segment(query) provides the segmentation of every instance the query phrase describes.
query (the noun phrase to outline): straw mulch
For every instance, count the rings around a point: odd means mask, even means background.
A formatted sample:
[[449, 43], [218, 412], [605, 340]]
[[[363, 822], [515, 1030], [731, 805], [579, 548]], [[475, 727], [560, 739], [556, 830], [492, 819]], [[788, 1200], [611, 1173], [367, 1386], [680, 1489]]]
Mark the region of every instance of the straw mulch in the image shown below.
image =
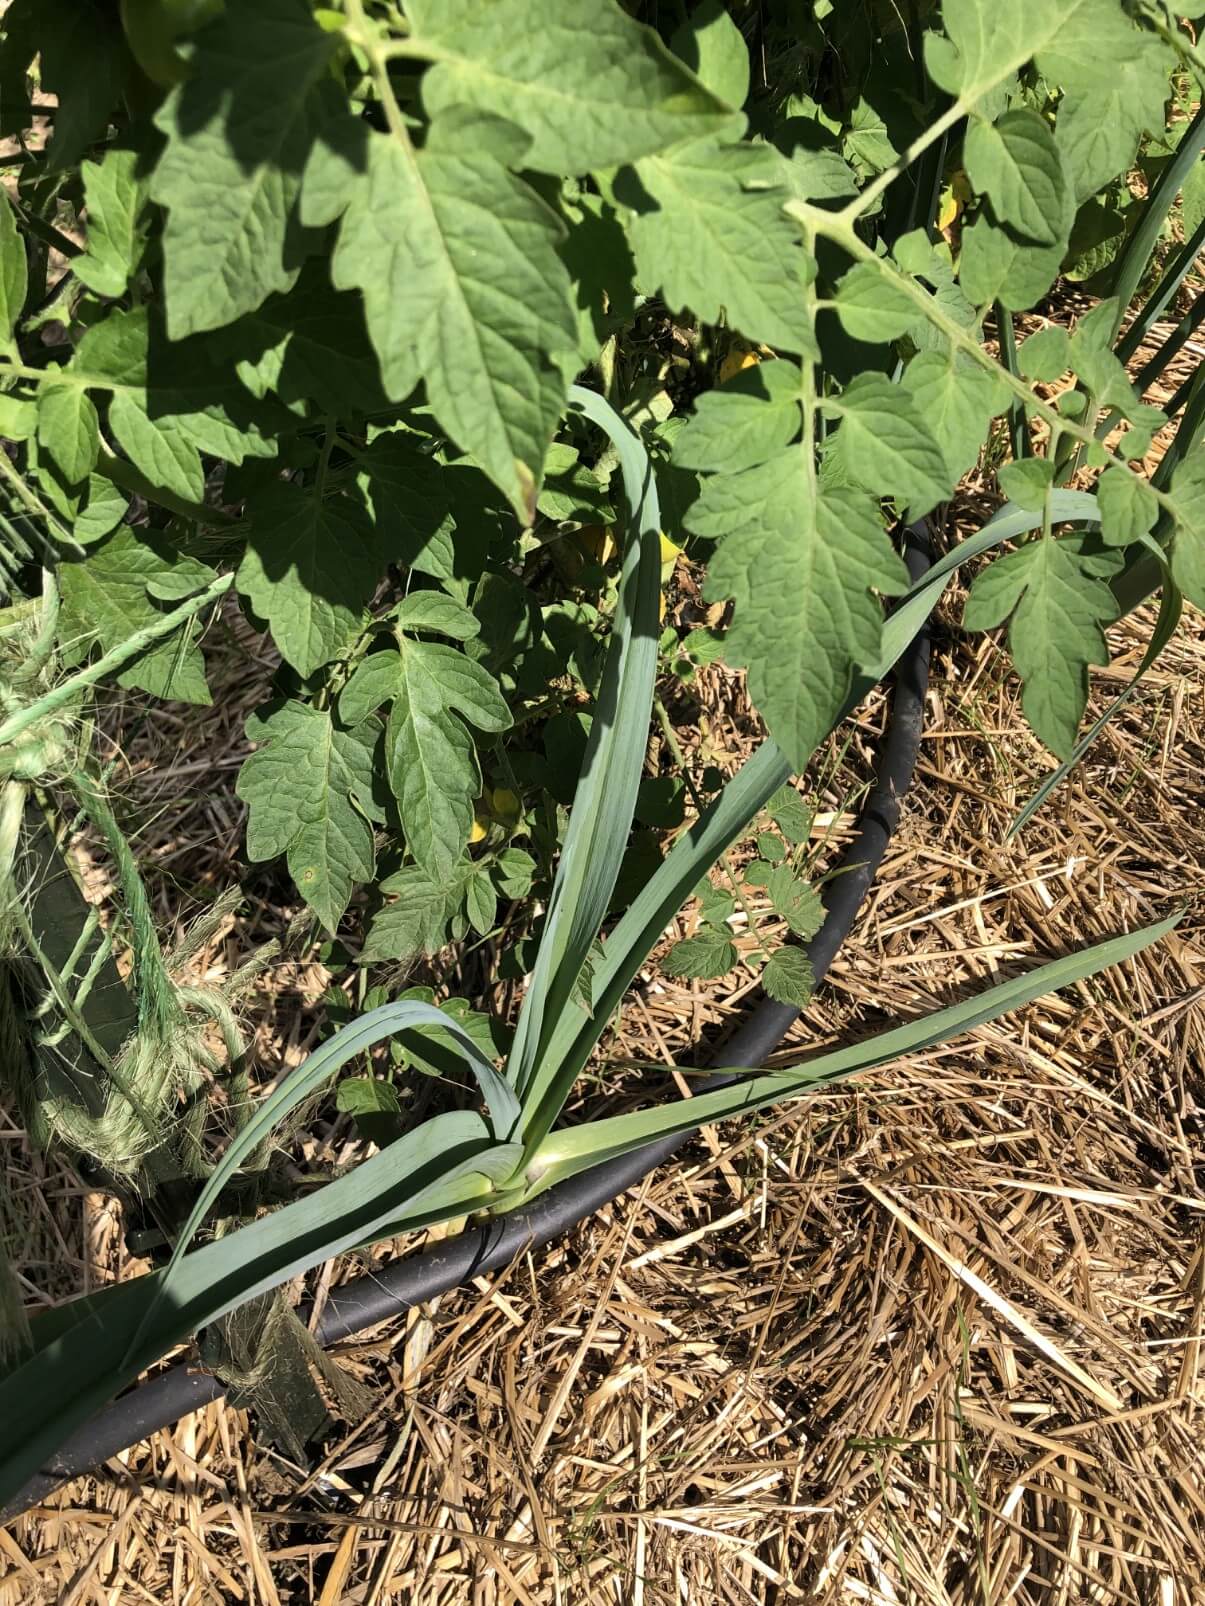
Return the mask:
[[[1194, 615], [1084, 765], [1019, 838], [1004, 841], [1008, 823], [1050, 765], [1020, 719], [1016, 687], [995, 643], [960, 636], [952, 605], [939, 623], [922, 761], [901, 829], [859, 923], [792, 1041], [821, 1046], [912, 1016], [1028, 965], [1190, 904], [1178, 934], [1137, 960], [962, 1040], [749, 1124], [701, 1134], [682, 1164], [661, 1172], [561, 1243], [342, 1348], [343, 1364], [372, 1390], [373, 1409], [307, 1466], [294, 1465], [224, 1403], [195, 1414], [0, 1531], [0, 1604], [135, 1602], [499, 1603], [928, 1602], [956, 1605], [1205, 1601], [1202, 1326], [1205, 1309], [1205, 1194], [1202, 1190], [1205, 957], [1197, 893], [1205, 851], [1205, 629]], [[242, 623], [226, 618], [213, 642], [225, 691], [215, 711], [125, 719], [119, 789], [143, 823], [140, 845], [167, 925], [242, 874], [233, 779], [244, 751], [241, 718], [262, 682]], [[111, 1202], [25, 1152], [19, 1129], [2, 1125], [3, 1154], [35, 1225], [22, 1262], [32, 1298], [60, 1297], [131, 1271]], [[650, 967], [606, 1052], [689, 1063], [693, 1043], [720, 1039], [748, 1001], [748, 977], [714, 987], [666, 981]], [[311, 1046], [326, 972], [306, 958], [278, 965], [259, 1003], [258, 1042], [265, 1076]], [[284, 922], [282, 877], [255, 870], [244, 909], [199, 963], [216, 980]], [[884, 710], [879, 701], [859, 716], [850, 750], [820, 800], [836, 842], [848, 828]], [[709, 670], [707, 758], [746, 752], [755, 735], [737, 680]], [[1152, 620], [1148, 612], [1114, 630], [1115, 666], [1095, 680], [1096, 709], [1138, 664]], [[307, 1161], [344, 1164], [357, 1153], [349, 1126], [317, 1125], [302, 1140]], [[973, 487], [957, 517], [977, 517]]]

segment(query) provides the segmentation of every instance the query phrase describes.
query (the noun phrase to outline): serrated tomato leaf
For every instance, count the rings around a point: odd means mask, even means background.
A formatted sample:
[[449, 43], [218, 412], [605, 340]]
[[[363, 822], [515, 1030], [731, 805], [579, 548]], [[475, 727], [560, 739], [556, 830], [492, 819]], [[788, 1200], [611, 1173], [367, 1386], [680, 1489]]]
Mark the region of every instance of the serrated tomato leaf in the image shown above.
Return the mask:
[[778, 1002], [802, 1008], [809, 1002], [815, 987], [815, 976], [810, 960], [802, 948], [782, 945], [772, 953], [761, 973], [761, 984], [767, 995]]
[[317, 23], [307, 0], [257, 0], [255, 5], [230, 5], [197, 36], [187, 79], [171, 91], [155, 120], [167, 139], [151, 179], [151, 198], [168, 209], [163, 241], [168, 331], [173, 339], [227, 325], [295, 282], [303, 260], [294, 212], [303, 168], [318, 129], [339, 110], [342, 98], [328, 69], [339, 41]]
[[418, 52], [428, 45], [436, 62], [422, 81], [423, 103], [432, 118], [452, 107], [473, 106], [517, 123], [531, 139], [522, 162], [531, 169], [559, 174], [614, 167], [690, 138], [740, 124], [732, 109], [697, 80], [651, 29], [638, 23], [610, 0], [475, 0], [411, 0], [407, 7]]
[[723, 651], [730, 662], [748, 667], [750, 694], [795, 769], [802, 769], [847, 696], [856, 664], [873, 662], [879, 648], [883, 612], [872, 590], [892, 595], [908, 588], [907, 571], [891, 547], [874, 500], [854, 490], [814, 487], [801, 449], [787, 449], [766, 463], [736, 474], [710, 475], [687, 518], [695, 533], [719, 540], [704, 591], [711, 599], [734, 598], [736, 609]]
[[250, 526], [247, 550], [237, 570], [236, 583], [260, 619], [267, 622], [280, 653], [304, 678], [348, 647], [360, 629], [363, 609], [379, 579], [383, 564], [374, 530], [361, 503], [346, 495], [325, 499], [292, 483], [276, 482], [247, 505], [246, 516]]
[[781, 360], [747, 367], [717, 388], [698, 397], [693, 415], [673, 439], [672, 457], [675, 465], [687, 469], [731, 473], [756, 466], [775, 456], [796, 437], [800, 427], [800, 369], [792, 362]]
[[803, 288], [816, 269], [800, 245], [798, 229], [781, 209], [788, 193], [781, 187], [781, 169], [772, 148], [705, 139], [635, 164], [635, 182], [617, 184], [616, 195], [631, 208], [629, 227], [640, 281], [649, 289], [659, 286], [666, 302], [676, 311], [688, 309], [706, 322], [717, 323], [722, 315], [747, 338], [784, 351], [818, 358], [819, 352]]
[[[63, 606], [59, 622], [60, 647], [67, 662], [80, 662], [94, 645], [106, 650], [120, 646], [133, 635], [160, 620], [164, 612], [148, 594], [148, 584], [173, 573], [172, 559], [124, 525], [100, 545], [94, 546], [83, 561], [62, 563], [58, 573]], [[175, 633], [155, 643], [116, 676], [119, 686], [144, 690], [154, 696], [202, 705], [212, 702], [197, 641], [200, 625], [193, 619]]]
[[396, 798], [407, 846], [421, 868], [434, 877], [448, 877], [461, 860], [473, 821], [473, 804], [480, 791], [480, 771], [469, 725], [494, 734], [509, 727], [511, 715], [493, 677], [478, 663], [446, 644], [399, 637], [396, 645], [362, 660], [339, 696], [342, 718], [353, 724], [384, 704], [390, 704], [386, 734], [387, 767], [390, 785]]
[[1122, 567], [1123, 553], [1101, 547], [1096, 536], [1075, 534], [1034, 540], [992, 562], [975, 579], [965, 605], [963, 625], [970, 630], [988, 630], [1010, 619], [1009, 644], [1011, 655], [1024, 684], [1023, 708], [1035, 733], [1059, 758], [1070, 754], [1087, 699], [1089, 667], [1110, 661], [1103, 626], [1117, 616], [1117, 605], [1107, 580]]
[[236, 786], [238, 796], [248, 804], [247, 851], [251, 860], [267, 860], [286, 853], [291, 875], [304, 899], [331, 933], [335, 931], [357, 884], [371, 881], [376, 867], [372, 822], [382, 817], [373, 800], [374, 751], [380, 738], [379, 722], [369, 719], [350, 729], [339, 729], [328, 711], [292, 701], [252, 716], [246, 729], [249, 739], [260, 744], [242, 766]]
[[[577, 363], [577, 318], [567, 271], [557, 251], [564, 226], [542, 199], [492, 155], [494, 119], [480, 118], [472, 151], [456, 135], [464, 108], [434, 126], [421, 152], [392, 134], [369, 132], [351, 181], [338, 197], [344, 209], [331, 270], [336, 287], [363, 291], [368, 331], [379, 358], [384, 389], [392, 400], [405, 400], [421, 379], [438, 422], [506, 494], [519, 517], [528, 524], [534, 516], [539, 475]], [[314, 216], [329, 221], [327, 195], [317, 172], [312, 179], [323, 209]]]

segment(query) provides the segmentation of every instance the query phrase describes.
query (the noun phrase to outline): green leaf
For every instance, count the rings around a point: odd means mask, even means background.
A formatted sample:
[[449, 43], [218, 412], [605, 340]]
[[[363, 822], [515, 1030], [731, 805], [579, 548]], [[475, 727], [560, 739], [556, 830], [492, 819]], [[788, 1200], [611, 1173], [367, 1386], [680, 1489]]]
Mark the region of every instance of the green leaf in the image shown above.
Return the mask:
[[204, 591], [216, 578], [216, 571], [201, 560], [172, 549], [165, 541], [163, 549], [165, 567], [161, 572], [150, 575], [146, 581], [148, 593], [158, 601], [181, 602]]
[[325, 500], [294, 485], [278, 481], [247, 504], [246, 514], [250, 524], [248, 548], [237, 571], [236, 584], [258, 616], [268, 623], [280, 653], [304, 678], [348, 648], [361, 627], [362, 611], [376, 585], [383, 565], [375, 535], [362, 507], [346, 495]]
[[1119, 466], [1107, 468], [1100, 478], [1096, 490], [1101, 520], [1101, 536], [1109, 546], [1123, 546], [1142, 539], [1153, 527], [1159, 515], [1159, 502], [1143, 478]]
[[214, 363], [210, 341], [180, 342], [165, 353], [161, 339], [153, 345], [149, 312], [145, 306], [126, 311], [113, 311], [87, 331], [78, 347], [69, 372], [75, 382], [111, 392], [107, 422], [115, 440], [150, 484], [186, 501], [200, 502], [205, 488], [200, 451], [240, 464], [248, 456], [273, 456], [276, 446], [234, 375]]
[[[373, 918], [360, 958], [362, 963], [409, 959], [419, 954], [434, 955], [449, 941], [449, 926], [463, 910], [467, 885], [475, 872], [475, 865], [463, 859], [448, 877], [432, 876], [418, 865], [410, 865], [381, 883], [381, 891], [392, 898]], [[464, 928], [452, 932], [453, 936], [463, 935]]]
[[15, 328], [23, 312], [28, 289], [28, 271], [24, 240], [18, 231], [15, 217], [6, 190], [0, 199], [0, 348], [10, 354], [15, 354]]
[[40, 88], [56, 98], [57, 108], [47, 157], [51, 166], [61, 171], [71, 166], [87, 146], [102, 136], [126, 84], [132, 63], [115, 10], [84, 0], [35, 0], [40, 54]]
[[[58, 630], [67, 661], [80, 662], [93, 644], [107, 651], [163, 617], [147, 593], [147, 583], [171, 571], [172, 562], [124, 526], [81, 561], [61, 563], [58, 576], [63, 601]], [[191, 621], [181, 631], [153, 645], [116, 677], [118, 686], [144, 690], [154, 696], [202, 705], [211, 703], [201, 655], [195, 643], [196, 621]]]
[[790, 198], [802, 201], [847, 201], [857, 194], [858, 185], [856, 176], [838, 149], [831, 147], [812, 149], [802, 146], [788, 155], [780, 153], [778, 167], [780, 180]]
[[1030, 380], [1052, 382], [1060, 377], [1071, 365], [1069, 338], [1066, 330], [1061, 325], [1051, 324], [1028, 337], [1018, 349], [1018, 363], [1021, 373]]
[[733, 895], [705, 880], [696, 889], [696, 895], [699, 901], [701, 918], [705, 924], [714, 928], [726, 938], [730, 935], [726, 927], [729, 919], [735, 913], [736, 901]]
[[548, 1048], [574, 1012], [572, 1003], [595, 964], [598, 933], [609, 910], [627, 849], [646, 752], [657, 668], [661, 514], [655, 475], [641, 441], [602, 397], [575, 385], [571, 392], [572, 403], [609, 436], [619, 462], [629, 515], [623, 563], [597, 705], [600, 715], [592, 720], [535, 965], [521, 1009], [508, 1071], [531, 1116], [527, 1134], [546, 1132], [560, 1113], [573, 1079], [559, 1080]]
[[1008, 390], [997, 376], [964, 354], [954, 352], [947, 344], [946, 349], [921, 351], [907, 366], [901, 384], [919, 416], [923, 417], [942, 453], [948, 482], [954, 486], [977, 460], [993, 417], [1007, 406]]
[[140, 262], [151, 223], [145, 209], [147, 184], [139, 175], [141, 157], [139, 151], [112, 146], [98, 163], [85, 160], [81, 165], [87, 220], [86, 251], [71, 262], [72, 270], [80, 281], [97, 294], [113, 298], [124, 295], [130, 279]]
[[382, 818], [373, 803], [373, 751], [381, 730], [376, 721], [366, 721], [347, 731], [336, 727], [329, 712], [298, 702], [289, 702], [266, 713], [253, 714], [247, 725], [247, 738], [260, 744], [242, 766], [235, 790], [248, 807], [247, 854], [255, 862], [287, 855], [289, 870], [303, 898], [333, 935], [357, 885], [372, 880], [376, 868], [371, 820]]
[[964, 142], [964, 166], [975, 189], [990, 196], [995, 217], [1038, 244], [1066, 246], [1075, 209], [1060, 150], [1044, 118], [1028, 108], [1018, 107], [1006, 112], [993, 123], [979, 119], [973, 120]]
[[1175, 504], [1176, 527], [1171, 549], [1171, 568], [1177, 587], [1199, 608], [1205, 609], [1205, 450], [1199, 447], [1181, 461], [1172, 477], [1169, 490]]
[[708, 928], [699, 934], [674, 944], [661, 961], [662, 972], [670, 977], [700, 979], [715, 979], [726, 974], [734, 968], [737, 962], [737, 951], [735, 945], [718, 931]]
[[942, 451], [929, 429], [918, 420], [906, 389], [880, 374], [862, 373], [847, 385], [838, 399], [825, 404], [841, 417], [837, 448], [842, 468], [856, 483], [880, 495], [892, 494], [907, 504], [914, 518], [928, 512], [953, 489]]
[[[133, 1351], [160, 1309], [178, 1304], [189, 1281], [187, 1247], [239, 1167], [269, 1138], [274, 1128], [350, 1059], [411, 1025], [441, 1026], [477, 1082], [487, 1104], [495, 1131], [511, 1132], [521, 1112], [513, 1092], [471, 1038], [437, 1008], [414, 1002], [393, 1002], [372, 1010], [335, 1034], [297, 1066], [287, 1070], [245, 1116], [222, 1155], [206, 1177], [172, 1250], [172, 1255], [130, 1346]], [[455, 1169], [446, 1166], [440, 1181], [445, 1182]], [[305, 1215], [290, 1206], [281, 1215]], [[510, 1164], [517, 1158], [512, 1148]]]
[[636, 164], [637, 185], [616, 185], [617, 197], [633, 207], [629, 230], [641, 282], [649, 290], [659, 286], [666, 302], [675, 312], [688, 308], [705, 322], [718, 323], [722, 315], [747, 338], [787, 352], [819, 356], [803, 290], [816, 268], [799, 244], [797, 227], [784, 214], [780, 166], [769, 146], [725, 145], [708, 138]]
[[763, 363], [741, 370], [723, 385], [697, 398], [694, 413], [674, 439], [672, 455], [674, 464], [682, 468], [731, 473], [756, 466], [777, 455], [800, 432], [800, 371], [794, 363], [781, 360]]
[[1108, 704], [1103, 712], [1078, 741], [1072, 753], [1058, 768], [1050, 772], [1010, 824], [1005, 840], [1010, 840], [1021, 830], [1050, 794], [1078, 764], [1104, 728], [1130, 700], [1175, 633], [1182, 614], [1182, 597], [1175, 583], [1169, 581], [1163, 585], [1158, 617], [1141, 662], [1120, 694]]
[[803, 769], [848, 692], [856, 663], [874, 660], [883, 628], [881, 609], [871, 590], [893, 595], [908, 587], [906, 570], [890, 546], [874, 501], [848, 489], [815, 489], [810, 483], [802, 451], [790, 449], [754, 469], [709, 477], [688, 516], [691, 530], [721, 542], [710, 564], [705, 593], [709, 599], [735, 598], [735, 616], [724, 647], [727, 661], [748, 667], [750, 695], [796, 769]]
[[775, 950], [764, 967], [761, 976], [762, 986], [767, 995], [778, 1002], [802, 1008], [809, 1002], [815, 987], [815, 979], [812, 965], [802, 948], [784, 945]]
[[1057, 276], [1063, 255], [1063, 244], [1039, 245], [1021, 239], [991, 218], [987, 210], [983, 210], [962, 236], [962, 247], [959, 263], [959, 279], [965, 295], [974, 306], [983, 307], [998, 299], [1009, 310], [1021, 310], [1031, 307], [1045, 295]]
[[1062, 0], [1055, 6], [1044, 0], [1013, 0], [1002, 6], [994, 0], [943, 0], [942, 19], [946, 37], [929, 33], [925, 38], [924, 60], [930, 76], [941, 87], [971, 103], [1008, 78], [1032, 56], [1037, 56], [1042, 70], [1055, 83], [1079, 82], [1099, 71], [1107, 71], [1131, 54], [1134, 34], [1114, 0]]
[[1185, 237], [1190, 238], [1205, 220], [1205, 162], [1196, 162], [1182, 186], [1180, 196], [1180, 215]]
[[1067, 89], [1060, 103], [1055, 134], [1077, 201], [1087, 200], [1132, 165], [1141, 135], [1146, 131], [1159, 132], [1165, 126], [1164, 105], [1169, 93], [1167, 50], [1152, 33], [1130, 29], [1127, 49], [1087, 87]]
[[810, 838], [814, 812], [803, 800], [793, 786], [786, 784], [768, 800], [767, 807], [772, 819], [787, 841], [799, 846]]
[[373, 654], [361, 662], [339, 696], [343, 719], [354, 725], [373, 709], [391, 702], [386, 739], [389, 780], [397, 800], [407, 846], [419, 865], [435, 876], [449, 876], [461, 860], [473, 819], [473, 804], [480, 791], [480, 773], [468, 723], [486, 732], [500, 732], [511, 724], [510, 713], [492, 676], [481, 666], [456, 649], [443, 644], [400, 638], [396, 648]]
[[57, 465], [68, 483], [74, 485], [87, 478], [96, 464], [99, 451], [99, 425], [96, 409], [83, 387], [72, 383], [50, 383], [40, 387], [38, 394], [38, 441]]
[[[428, 1074], [447, 1078], [460, 1072], [462, 1068], [455, 1046], [449, 1044], [446, 1029], [429, 1025], [410, 1027], [399, 1034], [395, 1042], [401, 1063], [412, 1065]], [[445, 1000], [439, 1006], [442, 1014], [454, 1022], [461, 1032], [470, 1038], [485, 1059], [496, 1059], [507, 1034], [486, 1014], [474, 1011], [466, 999], [453, 997]], [[400, 1002], [412, 999], [435, 1003], [434, 989], [425, 987], [412, 987], [398, 995]]]
[[1169, 933], [1178, 922], [1178, 916], [1064, 957], [1007, 981], [972, 998], [849, 1046], [822, 1054], [780, 1071], [749, 1076], [747, 1068], [733, 1067], [735, 1085], [696, 1093], [693, 1098], [615, 1117], [557, 1130], [539, 1146], [532, 1166], [542, 1189], [609, 1158], [626, 1153], [659, 1136], [692, 1129], [727, 1116], [739, 1115], [807, 1094], [816, 1088], [950, 1040], [1061, 987], [1067, 986], [1132, 956]]
[[859, 168], [869, 173], [881, 173], [896, 160], [897, 153], [882, 116], [865, 97], [860, 97], [851, 109], [843, 140], [843, 146]]
[[540, 513], [559, 522], [573, 522], [581, 524], [610, 525], [615, 521], [616, 512], [608, 493], [593, 469], [580, 462], [578, 453], [574, 448], [559, 442], [553, 442], [545, 460], [544, 481], [537, 505]]
[[336, 293], [330, 285], [324, 261], [305, 267], [293, 291], [272, 297], [258, 310], [242, 318], [219, 337], [216, 348], [236, 363], [237, 374], [252, 395], [261, 400], [273, 391], [295, 412], [319, 411], [346, 416], [386, 409], [387, 403], [381, 386], [378, 360], [367, 335], [361, 298], [353, 293]]
[[302, 260], [293, 216], [303, 166], [319, 125], [337, 110], [342, 99], [328, 70], [339, 40], [317, 24], [307, 0], [259, 0], [253, 5], [231, 5], [196, 38], [187, 81], [172, 90], [155, 120], [167, 141], [151, 179], [151, 196], [169, 211], [163, 239], [168, 332], [173, 340], [228, 324], [295, 282]]
[[786, 863], [775, 865], [766, 882], [767, 894], [774, 909], [796, 935], [806, 940], [814, 936], [824, 922], [824, 908], [814, 888]]
[[[548, 1051], [546, 1077], [559, 1083], [571, 1080], [585, 1064], [628, 987], [662, 937], [663, 932], [719, 855], [746, 833], [758, 813], [790, 778], [791, 763], [774, 741], [766, 741], [736, 773], [694, 824], [687, 829], [638, 892], [606, 942], [594, 985], [595, 1014], [580, 1022], [566, 1016], [559, 1024]], [[858, 675], [837, 718], [852, 711], [868, 687], [890, 671], [942, 596], [955, 570], [964, 562], [1003, 542], [1033, 530], [1040, 520], [1019, 510], [1003, 509], [976, 535], [964, 540], [913, 587], [882, 626], [879, 655], [865, 675]], [[1053, 516], [1060, 521], [1095, 519], [1096, 498], [1081, 492], [1055, 490]]]
[[36, 400], [27, 400], [8, 393], [0, 393], [0, 438], [16, 441], [29, 440], [37, 433], [38, 409]]
[[630, 245], [616, 209], [599, 196], [582, 191], [571, 205], [562, 193], [562, 205], [569, 218], [568, 236], [560, 250], [570, 274], [578, 312], [579, 356], [584, 365], [596, 363], [605, 342], [631, 319], [635, 312], [634, 263]]
[[72, 528], [75, 539], [85, 546], [91, 544], [110, 534], [125, 517], [128, 505], [127, 499], [108, 479], [94, 473], [88, 478], [86, 498], [77, 515]]
[[1000, 486], [1006, 496], [1019, 507], [1033, 512], [1043, 509], [1047, 492], [1053, 483], [1054, 464], [1047, 459], [1031, 457], [1006, 464], [997, 472]]
[[532, 139], [523, 164], [536, 171], [560, 174], [612, 167], [735, 123], [731, 111], [699, 82], [650, 29], [635, 22], [612, 0], [437, 0], [410, 0], [407, 10], [418, 52], [429, 47], [436, 62], [422, 79], [423, 104], [432, 118], [451, 107], [470, 106], [504, 117], [522, 127]]
[[[491, 122], [483, 119], [473, 154], [442, 148], [438, 122], [420, 153], [390, 134], [369, 132], [363, 170], [349, 189], [331, 273], [338, 288], [362, 288], [369, 333], [379, 356], [383, 385], [390, 399], [404, 400], [422, 378], [436, 420], [504, 492], [522, 520], [531, 523], [543, 460], [565, 403], [569, 371], [577, 366], [577, 320], [567, 272], [556, 251], [564, 227], [538, 195], [490, 154]], [[451, 113], [449, 139], [459, 119]]]
[[397, 607], [394, 614], [398, 630], [410, 632], [431, 632], [462, 641], [471, 639], [480, 634], [481, 625], [470, 609], [441, 592], [432, 590], [410, 592]]
[[30, 1354], [1, 1383], [0, 1499], [10, 1500], [74, 1429], [94, 1416], [110, 1397], [192, 1333], [260, 1293], [287, 1282], [325, 1260], [377, 1239], [391, 1237], [474, 1211], [511, 1174], [522, 1157], [521, 1145], [498, 1143], [481, 1115], [465, 1110], [438, 1115], [345, 1174], [283, 1207], [182, 1257], [173, 1268], [138, 1277], [76, 1301]]
[[536, 872], [536, 864], [531, 855], [521, 849], [507, 848], [498, 854], [491, 871], [499, 893], [508, 899], [515, 900], [525, 897], [530, 890]]
[[402, 432], [378, 436], [357, 459], [361, 472], [358, 482], [370, 502], [381, 548], [390, 560], [442, 580], [453, 578], [456, 555], [453, 538], [458, 528], [451, 497], [451, 472], [437, 460], [417, 450], [417, 439]]
[[730, 15], [723, 0], [703, 0], [670, 38], [671, 48], [691, 69], [704, 85], [722, 102], [736, 108], [743, 106], [749, 92], [750, 78], [749, 52], [742, 34]]
[[1142, 408], [1125, 367], [1113, 349], [1114, 330], [1118, 319], [1117, 301], [1111, 298], [1099, 303], [1078, 320], [1069, 342], [1070, 361], [1085, 388], [1092, 394], [1098, 407], [1114, 406], [1129, 418], [1141, 415]]
[[888, 342], [904, 334], [916, 320], [918, 308], [891, 274], [885, 273], [869, 261], [854, 264], [837, 285], [836, 309], [847, 332], [856, 339], [872, 343]]
[[111, 398], [108, 414], [108, 424], [118, 445], [153, 486], [193, 502], [200, 502], [204, 497], [205, 481], [199, 451], [186, 437], [175, 420], [168, 418], [151, 419], [143, 406], [126, 393], [117, 393]]
[[1060, 538], [1046, 537], [1028, 543], [990, 564], [976, 579], [967, 598], [963, 622], [966, 629], [986, 631], [1010, 619], [1009, 643], [1013, 661], [1024, 683], [1023, 708], [1034, 731], [1057, 756], [1066, 757], [1072, 749], [1087, 698], [1089, 666], [1108, 664], [1109, 656], [1103, 626], [1117, 616], [1117, 605], [1106, 579], [1121, 568], [1122, 553], [1099, 548], [1095, 537], [1078, 534]]
[[335, 1103], [340, 1112], [351, 1115], [364, 1138], [382, 1148], [399, 1136], [402, 1130], [401, 1107], [397, 1092], [392, 1083], [371, 1077], [348, 1077], [340, 1080], [336, 1088]]
[[466, 891], [466, 910], [471, 926], [482, 936], [488, 935], [495, 926], [497, 914], [497, 894], [486, 870], [482, 870], [469, 881]]

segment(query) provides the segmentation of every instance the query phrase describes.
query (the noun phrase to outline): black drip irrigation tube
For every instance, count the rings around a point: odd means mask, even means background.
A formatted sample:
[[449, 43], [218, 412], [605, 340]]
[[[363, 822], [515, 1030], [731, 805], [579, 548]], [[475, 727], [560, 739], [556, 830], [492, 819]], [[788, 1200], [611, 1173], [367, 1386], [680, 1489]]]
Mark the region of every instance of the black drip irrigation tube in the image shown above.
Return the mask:
[[[330, 1291], [315, 1333], [327, 1347], [508, 1264], [520, 1254], [559, 1238], [663, 1164], [694, 1134], [689, 1130], [662, 1138], [556, 1185], [525, 1208], [473, 1228]], [[902, 799], [911, 783], [920, 746], [929, 667], [929, 628], [927, 620], [896, 665], [894, 694], [887, 729], [877, 756], [875, 782], [860, 815], [857, 833], [826, 886], [824, 924], [806, 949], [817, 983], [823, 978], [853, 925], [899, 820]], [[72, 1435], [0, 1513], [0, 1523], [12, 1520], [68, 1481], [93, 1470], [117, 1454], [223, 1396], [227, 1387], [218, 1377], [179, 1363], [123, 1394]], [[801, 1010], [765, 998], [722, 1048], [726, 1064], [756, 1069], [778, 1048]], [[927, 527], [917, 524], [909, 530], [905, 558], [915, 581], [930, 563]], [[739, 1079], [729, 1075], [704, 1078], [699, 1087], [717, 1087]]]

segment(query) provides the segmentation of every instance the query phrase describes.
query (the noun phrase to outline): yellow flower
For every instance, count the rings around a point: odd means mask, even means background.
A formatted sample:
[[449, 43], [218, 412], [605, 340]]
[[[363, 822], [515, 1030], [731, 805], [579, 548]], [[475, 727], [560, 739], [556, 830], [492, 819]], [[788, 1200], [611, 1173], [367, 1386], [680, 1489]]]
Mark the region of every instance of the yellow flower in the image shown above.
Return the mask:
[[495, 817], [507, 825], [515, 825], [521, 817], [522, 809], [521, 801], [517, 794], [508, 788], [500, 787], [492, 791], [492, 810]]
[[577, 542], [583, 554], [604, 567], [612, 560], [617, 550], [612, 531], [609, 527], [597, 526], [583, 526], [577, 533]]
[[720, 382], [724, 383], [743, 370], [758, 363], [761, 359], [754, 350], [742, 342], [736, 342], [723, 360], [720, 369]]

